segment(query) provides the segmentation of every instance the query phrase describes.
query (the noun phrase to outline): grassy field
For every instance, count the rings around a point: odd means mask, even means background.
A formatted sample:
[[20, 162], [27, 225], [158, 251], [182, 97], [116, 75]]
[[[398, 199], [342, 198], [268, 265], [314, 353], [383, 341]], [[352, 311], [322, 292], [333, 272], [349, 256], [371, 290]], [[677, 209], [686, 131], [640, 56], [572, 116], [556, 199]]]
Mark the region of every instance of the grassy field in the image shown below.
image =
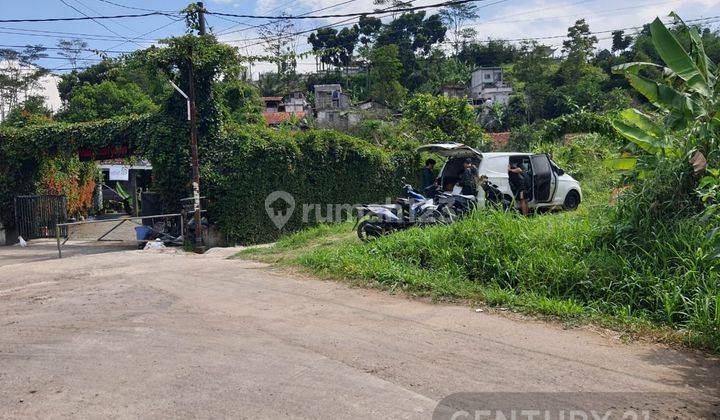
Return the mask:
[[610, 204], [610, 192], [617, 179], [601, 167], [603, 144], [595, 136], [581, 141], [573, 147], [585, 152], [576, 158], [568, 146], [553, 151], [554, 158], [561, 162], [570, 156], [580, 168], [576, 171], [585, 191], [585, 201], [576, 212], [549, 213], [527, 217], [499, 211], [480, 210], [465, 220], [451, 225], [407, 230], [364, 245], [355, 237], [350, 224], [318, 226], [281, 239], [273, 248], [247, 250], [240, 255], [276, 263], [302, 266], [323, 277], [347, 280], [357, 284], [443, 300], [454, 299], [510, 308], [527, 313], [549, 316], [572, 323], [594, 322], [634, 336], [642, 336], [720, 351], [720, 283], [716, 258], [709, 257], [710, 248], [704, 241], [706, 228], [691, 219], [682, 219], [647, 233], [647, 237], [616, 240], [615, 207]]

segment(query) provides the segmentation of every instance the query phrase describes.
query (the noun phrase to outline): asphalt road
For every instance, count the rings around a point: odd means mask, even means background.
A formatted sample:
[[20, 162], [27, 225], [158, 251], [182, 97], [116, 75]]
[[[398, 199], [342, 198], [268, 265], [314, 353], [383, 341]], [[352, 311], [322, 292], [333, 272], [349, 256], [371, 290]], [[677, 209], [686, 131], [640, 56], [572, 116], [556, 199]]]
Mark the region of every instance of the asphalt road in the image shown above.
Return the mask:
[[585, 400], [616, 407], [613, 398], [638, 395], [636, 403], [662, 416], [711, 416], [720, 412], [720, 364], [718, 359], [698, 352], [677, 351], [650, 344], [625, 344], [613, 337], [584, 329], [564, 329], [559, 325], [493, 315], [462, 306], [428, 303], [290, 274], [256, 263], [222, 258], [222, 254], [199, 255], [134, 251], [81, 255], [63, 259], [17, 258], [18, 250], [0, 249], [0, 310], [0, 417], [220, 418], [430, 418], [441, 400], [441, 411], [452, 413], [465, 400], [442, 399], [459, 392], [540, 393], [545, 394], [502, 394], [507, 401]]

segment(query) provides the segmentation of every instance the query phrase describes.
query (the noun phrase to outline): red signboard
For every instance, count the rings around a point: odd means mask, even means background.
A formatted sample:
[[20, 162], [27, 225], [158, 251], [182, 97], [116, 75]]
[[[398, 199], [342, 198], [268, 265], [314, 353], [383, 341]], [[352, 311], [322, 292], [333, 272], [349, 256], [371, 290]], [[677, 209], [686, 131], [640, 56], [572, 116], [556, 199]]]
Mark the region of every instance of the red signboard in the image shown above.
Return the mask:
[[81, 161], [100, 160], [122, 158], [130, 156], [131, 155], [128, 146], [124, 146], [102, 147], [104, 148], [95, 149], [83, 148], [79, 149], [79, 157]]

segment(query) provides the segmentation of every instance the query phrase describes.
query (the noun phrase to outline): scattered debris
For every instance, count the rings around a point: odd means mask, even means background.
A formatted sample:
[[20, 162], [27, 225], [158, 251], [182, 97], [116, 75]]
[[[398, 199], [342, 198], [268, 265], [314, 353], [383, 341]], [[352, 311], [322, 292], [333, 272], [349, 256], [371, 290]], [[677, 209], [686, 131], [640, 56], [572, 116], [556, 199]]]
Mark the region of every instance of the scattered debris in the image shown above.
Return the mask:
[[693, 172], [695, 176], [699, 175], [704, 172], [707, 167], [707, 161], [704, 155], [699, 151], [695, 151], [691, 157], [690, 156], [689, 162], [693, 167]]
[[476, 308], [475, 311], [477, 313], [484, 312], [484, 309], [480, 308]]
[[148, 241], [143, 249], [145, 250], [149, 250], [162, 249], [166, 248], [164, 244], [160, 238], [158, 238], [154, 241]]
[[27, 243], [22, 236], [19, 236], [19, 243], [21, 247], [26, 247], [28, 246]]

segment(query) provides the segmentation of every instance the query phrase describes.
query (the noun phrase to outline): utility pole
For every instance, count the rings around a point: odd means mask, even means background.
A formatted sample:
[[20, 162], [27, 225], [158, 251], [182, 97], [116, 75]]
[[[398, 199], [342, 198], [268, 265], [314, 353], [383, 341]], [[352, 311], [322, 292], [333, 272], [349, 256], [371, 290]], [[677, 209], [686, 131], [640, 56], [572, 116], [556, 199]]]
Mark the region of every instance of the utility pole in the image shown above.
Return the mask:
[[195, 246], [199, 248], [202, 244], [201, 210], [200, 197], [200, 187], [198, 145], [197, 110], [195, 104], [195, 93], [192, 58], [192, 48], [190, 47], [188, 52], [189, 54], [188, 59], [189, 99], [189, 108], [191, 131], [191, 148], [192, 164], [193, 180], [192, 184], [193, 188], [194, 210], [195, 234]]
[[206, 30], [205, 11], [203, 2], [197, 2], [196, 4], [198, 7], [199, 32], [201, 36], [206, 34]]

